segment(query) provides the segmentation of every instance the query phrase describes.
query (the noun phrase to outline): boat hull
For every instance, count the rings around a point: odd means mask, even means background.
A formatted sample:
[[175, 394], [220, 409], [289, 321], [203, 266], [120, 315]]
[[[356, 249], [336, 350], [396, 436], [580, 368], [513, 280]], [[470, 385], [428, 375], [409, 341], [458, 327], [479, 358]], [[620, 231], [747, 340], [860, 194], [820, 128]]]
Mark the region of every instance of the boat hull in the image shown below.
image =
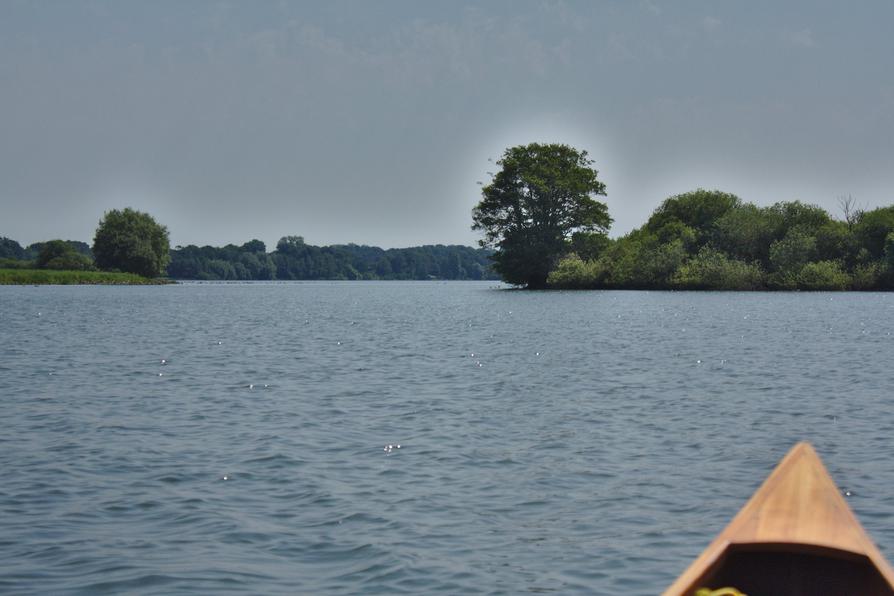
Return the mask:
[[700, 588], [732, 587], [749, 596], [776, 595], [835, 595], [894, 596], [894, 572], [859, 523], [810, 444], [800, 442], [787, 455], [744, 507], [721, 533], [664, 594], [668, 596], [691, 596]]

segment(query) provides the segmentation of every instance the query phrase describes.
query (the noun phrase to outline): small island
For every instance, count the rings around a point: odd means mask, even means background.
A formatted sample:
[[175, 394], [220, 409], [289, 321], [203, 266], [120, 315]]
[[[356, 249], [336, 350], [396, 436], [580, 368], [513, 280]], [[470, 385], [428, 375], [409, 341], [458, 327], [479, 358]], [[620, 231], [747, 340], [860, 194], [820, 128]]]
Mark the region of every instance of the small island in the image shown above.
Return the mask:
[[473, 212], [473, 229], [484, 231], [483, 245], [494, 249], [495, 268], [506, 282], [531, 289], [730, 290], [833, 291], [894, 289], [894, 205], [867, 211], [856, 208], [852, 197], [840, 199], [844, 219], [836, 219], [820, 207], [798, 201], [780, 202], [764, 208], [741, 200], [738, 196], [717, 190], [699, 189], [665, 199], [643, 226], [615, 239], [606, 235], [612, 221], [606, 205], [593, 197], [606, 194], [605, 185], [599, 181], [586, 152], [564, 145], [534, 143], [507, 149], [498, 163], [502, 168], [482, 190], [483, 198]]

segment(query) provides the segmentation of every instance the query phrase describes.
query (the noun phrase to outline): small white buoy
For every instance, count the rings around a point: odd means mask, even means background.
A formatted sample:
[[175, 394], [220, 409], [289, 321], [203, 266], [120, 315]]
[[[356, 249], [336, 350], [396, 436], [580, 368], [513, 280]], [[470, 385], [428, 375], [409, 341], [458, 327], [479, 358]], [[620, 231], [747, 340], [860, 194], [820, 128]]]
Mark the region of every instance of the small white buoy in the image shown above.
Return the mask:
[[221, 478], [225, 481], [229, 479], [229, 476], [225, 475]]
[[167, 364], [167, 360], [163, 358], [162, 358], [160, 362], [162, 365], [166, 365]]

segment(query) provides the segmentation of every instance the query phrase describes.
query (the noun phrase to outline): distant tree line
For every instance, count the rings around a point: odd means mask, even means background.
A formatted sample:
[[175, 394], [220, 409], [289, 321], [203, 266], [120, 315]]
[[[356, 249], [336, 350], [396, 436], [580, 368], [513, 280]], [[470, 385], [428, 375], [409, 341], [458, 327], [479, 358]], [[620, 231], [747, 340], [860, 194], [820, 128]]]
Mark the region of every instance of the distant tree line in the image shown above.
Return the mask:
[[[174, 279], [221, 280], [426, 280], [432, 279], [473, 280], [499, 279], [492, 268], [490, 258], [492, 251], [464, 246], [431, 245], [397, 249], [389, 249], [351, 244], [324, 246], [307, 245], [299, 235], [281, 238], [273, 252], [267, 253], [264, 241], [253, 240], [241, 245], [230, 244], [220, 247], [179, 246], [169, 252], [170, 261], [162, 272]], [[103, 235], [98, 235], [105, 259], [100, 266], [90, 246], [83, 242], [57, 240], [35, 243], [23, 248], [18, 242], [0, 236], [0, 268], [28, 269], [115, 270], [152, 273], [146, 262], [160, 261], [157, 257], [139, 258], [140, 250], [124, 266], [109, 262], [114, 252], [107, 248]]]
[[351, 244], [326, 246], [316, 246], [305, 243], [301, 236], [288, 236], [281, 239], [273, 252], [267, 254], [265, 244], [259, 240], [253, 240], [240, 246], [230, 244], [223, 247], [197, 246], [176, 247], [172, 252], [167, 274], [175, 279], [220, 280], [317, 280], [421, 280], [436, 279], [469, 280], [498, 279], [491, 268], [490, 257], [492, 251], [464, 246], [431, 245], [398, 249], [389, 249]]
[[89, 245], [81, 241], [65, 240], [54, 240], [34, 243], [23, 248], [18, 242], [5, 237], [0, 237], [0, 268], [17, 269], [26, 269], [30, 268], [64, 270], [95, 270], [93, 253]]
[[867, 211], [856, 210], [851, 198], [841, 200], [844, 219], [836, 219], [820, 207], [796, 201], [761, 207], [743, 201], [728, 192], [699, 190], [667, 198], [643, 226], [617, 239], [602, 238], [576, 250], [572, 244], [550, 273], [548, 283], [553, 288], [687, 289], [720, 290], [894, 290], [894, 205]]
[[[83, 242], [57, 239], [31, 244], [25, 249], [17, 242], [5, 237], [0, 237], [0, 269], [75, 271], [102, 271], [112, 273], [130, 273], [146, 279], [159, 277], [165, 273], [170, 259], [170, 249], [167, 229], [155, 221], [150, 215], [128, 208], [106, 212], [98, 224], [92, 247]], [[36, 281], [51, 278], [43, 275], [33, 277]], [[95, 275], [73, 279], [100, 279]], [[52, 279], [72, 279], [57, 276]]]

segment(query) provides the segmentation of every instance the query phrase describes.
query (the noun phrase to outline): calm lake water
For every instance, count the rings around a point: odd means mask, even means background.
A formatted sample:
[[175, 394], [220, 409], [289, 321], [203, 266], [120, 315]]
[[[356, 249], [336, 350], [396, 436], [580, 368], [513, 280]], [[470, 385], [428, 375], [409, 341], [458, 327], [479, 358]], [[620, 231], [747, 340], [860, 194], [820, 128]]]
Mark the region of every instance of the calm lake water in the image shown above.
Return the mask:
[[321, 283], [185, 284], [166, 287], [0, 287], [0, 593], [521, 594], [656, 594], [666, 587], [725, 524], [796, 440], [812, 440], [863, 523], [888, 557], [894, 559], [894, 295], [616, 292], [536, 293], [495, 289], [493, 283]]

